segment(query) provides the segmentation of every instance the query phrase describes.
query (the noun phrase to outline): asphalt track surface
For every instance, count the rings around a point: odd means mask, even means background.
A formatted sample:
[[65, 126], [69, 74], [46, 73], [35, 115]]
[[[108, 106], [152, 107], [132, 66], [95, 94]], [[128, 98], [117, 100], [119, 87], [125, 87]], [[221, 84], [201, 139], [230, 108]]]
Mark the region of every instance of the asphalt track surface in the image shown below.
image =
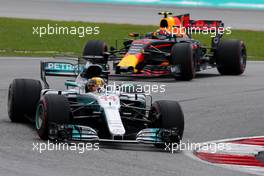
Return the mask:
[[223, 9], [193, 8], [189, 8], [165, 6], [160, 6], [118, 5], [104, 4], [74, 3], [69, 0], [0, 0], [0, 17], [14, 17], [23, 18], [46, 19], [63, 20], [70, 21], [68, 20], [82, 21], [101, 22], [114, 23], [137, 24], [145, 24], [158, 25], [160, 17], [156, 14], [160, 11], [170, 11], [175, 13], [173, 14], [181, 14], [190, 13], [192, 19], [208, 19], [223, 20], [225, 26], [237, 29], [264, 30], [264, 22], [263, 24], [264, 11], [245, 10], [233, 9]]
[[[218, 176], [248, 175], [212, 166], [194, 160], [186, 156], [184, 152], [172, 154], [147, 145], [134, 145], [102, 144], [99, 151], [86, 151], [83, 155], [73, 151], [47, 151], [41, 154], [33, 149], [33, 143], [40, 142], [34, 129], [30, 125], [10, 123], [7, 113], [7, 91], [9, 83], [15, 78], [30, 78], [39, 79], [39, 59], [23, 58], [0, 58], [0, 137], [0, 175], [42, 176], [51, 175], [83, 175], [87, 176], [110, 175], [119, 175], [126, 176], [137, 175], [156, 176], [160, 175], [187, 176], [191, 175], [198, 176], [208, 176], [213, 174]], [[196, 79], [190, 82], [176, 82], [172, 79], [142, 80], [139, 84], [153, 84], [154, 80], [162, 84], [166, 84], [166, 93], [153, 94], [155, 100], [168, 99], [180, 101], [185, 115], [186, 126], [184, 136], [184, 142], [201, 142], [229, 138], [263, 135], [264, 107], [263, 101], [264, 97], [264, 62], [250, 62], [247, 67], [245, 74], [241, 76], [219, 76], [216, 70], [209, 70], [198, 74]], [[151, 24], [156, 25], [160, 17], [155, 15], [158, 11], [167, 10], [172, 11], [178, 14], [190, 12], [194, 19], [222, 19], [226, 25], [235, 28], [245, 29], [264, 30], [263, 17], [264, 11], [182, 8], [160, 7], [154, 6], [150, 7], [73, 3], [62, 0], [0, 0], [0, 17], [8, 17], [65, 20], [143, 24]], [[53, 86], [62, 88], [62, 80], [51, 80]]]
[[[0, 58], [0, 134], [1, 138], [0, 143], [0, 175], [17, 176], [45, 176], [50, 175], [65, 176], [69, 175], [83, 176], [115, 175], [130, 176], [135, 175], [150, 176], [158, 176], [162, 175], [167, 176], [208, 176], [213, 174], [216, 176], [221, 176], [248, 175], [242, 173], [208, 165], [190, 158], [183, 152], [171, 154], [147, 145], [120, 144], [106, 144], [100, 145], [100, 151], [86, 151], [82, 155], [75, 151], [46, 151], [42, 153], [33, 150], [33, 143], [42, 142], [38, 137], [34, 129], [30, 125], [10, 123], [7, 113], [7, 96], [9, 83], [15, 78], [28, 78], [39, 79], [39, 65], [40, 59], [34, 58]], [[185, 116], [186, 126], [184, 136], [184, 142], [202, 142], [227, 138], [233, 138], [247, 136], [258, 136], [263, 135], [264, 107], [263, 101], [264, 97], [264, 62], [249, 62], [245, 74], [241, 76], [220, 76], [215, 69], [205, 71], [198, 74], [196, 79], [190, 82], [175, 81], [172, 79], [161, 79], [141, 80], [138, 84], [154, 84], [156, 80], [160, 84], [166, 84], [166, 92], [154, 94], [153, 97], [155, 100], [164, 99], [177, 100], [181, 103]], [[50, 79], [53, 88], [64, 87], [60, 85], [62, 80]]]

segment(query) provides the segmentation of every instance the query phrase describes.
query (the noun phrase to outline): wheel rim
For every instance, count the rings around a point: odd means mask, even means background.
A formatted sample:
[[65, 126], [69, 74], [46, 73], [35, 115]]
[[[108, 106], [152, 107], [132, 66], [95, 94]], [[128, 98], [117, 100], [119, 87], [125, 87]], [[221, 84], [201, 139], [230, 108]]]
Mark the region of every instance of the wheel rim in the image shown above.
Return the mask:
[[37, 109], [36, 116], [36, 128], [39, 130], [42, 126], [44, 122], [45, 118], [45, 116], [44, 109], [42, 104], [40, 104]]

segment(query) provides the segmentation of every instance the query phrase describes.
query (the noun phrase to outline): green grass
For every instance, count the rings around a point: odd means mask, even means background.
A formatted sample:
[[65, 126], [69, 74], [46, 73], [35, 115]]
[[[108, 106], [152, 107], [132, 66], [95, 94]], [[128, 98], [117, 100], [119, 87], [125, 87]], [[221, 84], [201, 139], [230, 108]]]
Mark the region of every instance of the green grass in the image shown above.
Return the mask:
[[[95, 23], [73, 22], [68, 22], [45, 20], [34, 20], [22, 19], [4, 18], [0, 18], [0, 56], [51, 56], [64, 53], [69, 54], [80, 55], [82, 51], [83, 47], [87, 40], [96, 39], [103, 40], [110, 46], [115, 46], [115, 42], [117, 39], [120, 47], [124, 38], [128, 38], [127, 35], [130, 32], [137, 32], [144, 34], [147, 32], [156, 30], [158, 26], [146, 26], [138, 25], [118, 24]], [[235, 38], [243, 40], [246, 44], [250, 59], [259, 60], [264, 60], [264, 51], [262, 41], [264, 38], [264, 32], [252, 31], [232, 30], [232, 35], [225, 36], [224, 38]], [[40, 37], [37, 35], [33, 35], [33, 27], [40, 26], [47, 26], [47, 24], [60, 26], [77, 27], [83, 26], [86, 27], [100, 27], [100, 35], [87, 35], [82, 38], [77, 35], [47, 35]], [[206, 36], [194, 36], [206, 44], [209, 44], [210, 37]]]

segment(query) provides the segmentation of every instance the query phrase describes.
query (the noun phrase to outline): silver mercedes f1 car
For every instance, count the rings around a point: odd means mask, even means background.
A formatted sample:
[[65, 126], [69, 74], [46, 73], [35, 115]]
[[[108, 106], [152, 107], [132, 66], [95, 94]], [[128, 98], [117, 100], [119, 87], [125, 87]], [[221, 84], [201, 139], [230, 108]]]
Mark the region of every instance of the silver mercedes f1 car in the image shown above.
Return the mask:
[[[141, 143], [153, 144], [158, 147], [162, 146], [166, 143], [178, 143], [182, 138], [184, 130], [184, 116], [181, 107], [177, 101], [160, 100], [152, 103], [152, 97], [135, 88], [139, 85], [129, 84], [122, 84], [109, 88], [108, 79], [108, 72], [99, 64], [95, 64], [83, 56], [84, 64], [77, 63], [56, 61], [54, 62], [41, 62], [41, 81], [29, 79], [14, 79], [9, 87], [8, 98], [8, 114], [12, 122], [25, 122], [29, 120], [35, 125], [39, 137], [44, 140], [69, 141], [104, 141], [102, 140], [122, 142], [131, 141]], [[61, 90], [51, 89], [46, 79], [47, 76], [58, 76], [75, 77], [75, 80], [68, 80], [65, 82], [66, 90]], [[87, 90], [87, 82], [95, 77], [103, 79], [105, 84], [94, 91]]]

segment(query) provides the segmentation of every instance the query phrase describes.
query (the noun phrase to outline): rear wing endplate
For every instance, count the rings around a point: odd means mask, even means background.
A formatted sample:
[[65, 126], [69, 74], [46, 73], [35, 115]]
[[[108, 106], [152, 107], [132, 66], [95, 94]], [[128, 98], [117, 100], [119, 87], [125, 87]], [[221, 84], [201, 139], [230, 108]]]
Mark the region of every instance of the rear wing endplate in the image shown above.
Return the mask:
[[78, 64], [74, 64], [67, 62], [56, 62], [52, 61], [52, 62], [41, 61], [40, 64], [41, 69], [40, 76], [41, 74], [41, 79], [43, 82], [46, 89], [49, 88], [49, 84], [47, 83], [46, 76], [51, 76], [68, 77], [77, 77], [82, 70], [83, 70], [83, 66], [81, 66]]

